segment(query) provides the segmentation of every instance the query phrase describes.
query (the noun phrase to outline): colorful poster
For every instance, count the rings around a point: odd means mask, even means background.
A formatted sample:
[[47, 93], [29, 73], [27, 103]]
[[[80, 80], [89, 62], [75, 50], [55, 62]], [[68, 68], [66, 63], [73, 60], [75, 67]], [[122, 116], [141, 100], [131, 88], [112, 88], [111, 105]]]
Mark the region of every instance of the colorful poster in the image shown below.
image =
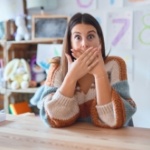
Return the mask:
[[144, 11], [140, 10], [142, 11], [135, 11], [134, 14], [134, 49], [149, 49], [150, 51], [150, 11]]
[[144, 5], [146, 4], [150, 4], [150, 0], [124, 0], [124, 5], [126, 6], [130, 6], [141, 5], [145, 4]]
[[78, 7], [85, 10], [85, 9], [88, 10], [95, 10], [97, 5], [97, 0], [76, 0], [77, 4]]
[[61, 56], [62, 50], [62, 44], [38, 44], [37, 53], [37, 59], [36, 61], [39, 66], [46, 70], [47, 69], [49, 68], [49, 60], [54, 57], [57, 56]]
[[122, 7], [123, 5], [123, 0], [106, 0], [101, 2], [104, 4], [107, 8], [107, 6], [114, 7]]
[[133, 17], [132, 12], [128, 11], [126, 12], [113, 12], [108, 14], [107, 23], [107, 37], [106, 44], [107, 49], [109, 49], [113, 47], [120, 49], [120, 50], [126, 47], [126, 49], [131, 49], [132, 47], [132, 21]]

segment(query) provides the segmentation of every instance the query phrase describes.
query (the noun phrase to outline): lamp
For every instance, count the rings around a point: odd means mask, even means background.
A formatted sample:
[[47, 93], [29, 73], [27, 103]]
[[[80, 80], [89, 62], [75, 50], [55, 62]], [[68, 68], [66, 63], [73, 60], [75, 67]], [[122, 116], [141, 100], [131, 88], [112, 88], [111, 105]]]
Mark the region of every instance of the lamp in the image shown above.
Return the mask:
[[52, 9], [56, 8], [57, 4], [57, 0], [26, 0], [27, 8], [28, 9], [37, 8]]
[[27, 26], [30, 31], [31, 29], [31, 19], [32, 17], [31, 16], [36, 13], [37, 13], [38, 10], [36, 10], [40, 8], [40, 10], [41, 12], [39, 13], [43, 14], [44, 12], [44, 10], [48, 10], [55, 9], [57, 6], [57, 0], [26, 0], [26, 7], [28, 16], [27, 17]]
[[14, 19], [16, 16], [20, 15], [24, 15], [23, 1], [21, 0], [3, 0], [5, 1], [0, 1], [0, 11], [1, 9], [0, 17], [0, 21], [5, 21], [10, 19]]

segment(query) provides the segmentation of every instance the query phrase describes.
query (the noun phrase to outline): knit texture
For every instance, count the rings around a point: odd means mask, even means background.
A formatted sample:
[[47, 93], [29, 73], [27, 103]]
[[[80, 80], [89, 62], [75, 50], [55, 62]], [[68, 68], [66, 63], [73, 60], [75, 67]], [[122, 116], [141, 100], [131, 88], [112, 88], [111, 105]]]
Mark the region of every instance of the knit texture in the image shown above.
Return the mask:
[[96, 102], [96, 92], [94, 83], [85, 95], [80, 89], [80, 87], [76, 87], [75, 93], [72, 98], [67, 97], [61, 94], [59, 88], [63, 82], [62, 77], [61, 68], [60, 70], [59, 64], [53, 64], [49, 71], [43, 90], [41, 96], [38, 101], [40, 110], [40, 115], [43, 120], [50, 126], [55, 127], [64, 127], [73, 124], [77, 121], [91, 121], [97, 126], [107, 128], [119, 128], [123, 126], [127, 125], [132, 116], [136, 111], [136, 106], [130, 95], [129, 90], [129, 86], [127, 81], [126, 66], [125, 62], [121, 58], [117, 57], [108, 57], [105, 62], [105, 68], [107, 72], [111, 87], [111, 102], [102, 106], [98, 106]]

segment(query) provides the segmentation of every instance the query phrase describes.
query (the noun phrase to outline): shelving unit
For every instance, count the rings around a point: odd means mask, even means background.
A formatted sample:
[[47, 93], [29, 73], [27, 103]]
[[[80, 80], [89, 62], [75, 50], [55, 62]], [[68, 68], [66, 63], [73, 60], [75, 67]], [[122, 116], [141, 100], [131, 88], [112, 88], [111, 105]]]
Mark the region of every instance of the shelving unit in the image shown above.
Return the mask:
[[[4, 61], [5, 66], [11, 59], [16, 58], [16, 54], [19, 54], [21, 50], [22, 51], [24, 52], [22, 54], [17, 56], [17, 58], [27, 58], [27, 48], [29, 53], [30, 51], [31, 53], [30, 49], [34, 47], [35, 48], [37, 48], [37, 44], [49, 44], [58, 43], [62, 43], [62, 39], [39, 39], [41, 40], [36, 40], [22, 41], [16, 42], [18, 41], [8, 41], [2, 40], [1, 39], [0, 44], [3, 49], [2, 48]], [[29, 88], [24, 90], [22, 89], [14, 90], [6, 88], [0, 88], [0, 94], [3, 94], [4, 96], [4, 109], [6, 113], [9, 113], [9, 106], [10, 102], [9, 99], [13, 93], [24, 93], [28, 94], [35, 93], [35, 90], [36, 92], [37, 88]]]

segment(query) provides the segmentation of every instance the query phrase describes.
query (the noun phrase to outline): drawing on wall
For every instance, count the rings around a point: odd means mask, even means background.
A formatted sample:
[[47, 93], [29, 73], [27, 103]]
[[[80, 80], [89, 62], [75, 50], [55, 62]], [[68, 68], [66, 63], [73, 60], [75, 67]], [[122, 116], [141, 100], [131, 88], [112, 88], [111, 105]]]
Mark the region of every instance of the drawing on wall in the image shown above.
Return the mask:
[[123, 0], [99, 0], [98, 2], [103, 5], [98, 6], [103, 9], [105, 9], [103, 8], [108, 9], [113, 7], [117, 8], [115, 7], [122, 7], [123, 5]]
[[37, 53], [37, 57], [36, 61], [39, 66], [46, 70], [49, 68], [49, 63], [48, 63], [50, 59], [56, 56], [61, 56], [62, 50], [62, 44], [38, 44]]
[[149, 39], [150, 35], [150, 11], [135, 11], [134, 14], [134, 49], [150, 49], [150, 37]]
[[131, 49], [132, 47], [132, 19], [133, 17], [132, 12], [127, 11], [129, 12], [116, 13], [118, 12], [110, 13], [109, 14], [107, 20], [107, 37], [107, 44], [108, 48], [115, 47], [119, 49], [123, 49], [121, 48], [126, 47], [127, 49]]
[[109, 4], [113, 7], [119, 7], [123, 6], [123, 0], [109, 0]]
[[145, 3], [150, 1], [148, 0], [127, 0], [128, 2], [135, 3]]
[[110, 0], [110, 4], [113, 5], [115, 4], [115, 0]]
[[125, 0], [124, 2], [125, 6], [136, 5], [146, 4], [150, 4], [150, 0]]
[[80, 8], [88, 10], [92, 10], [96, 9], [97, 1], [98, 0], [76, 0], [78, 7], [80, 7]]

